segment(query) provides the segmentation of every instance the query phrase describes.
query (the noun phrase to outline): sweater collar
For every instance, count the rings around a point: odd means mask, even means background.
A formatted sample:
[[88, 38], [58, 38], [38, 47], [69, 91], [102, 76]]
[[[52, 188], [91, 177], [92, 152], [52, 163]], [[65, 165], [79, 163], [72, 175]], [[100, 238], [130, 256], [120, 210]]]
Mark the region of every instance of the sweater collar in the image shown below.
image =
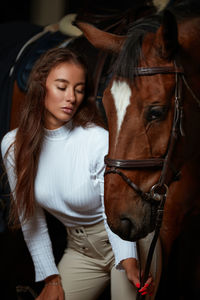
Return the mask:
[[54, 130], [50, 130], [45, 128], [44, 131], [45, 129], [45, 138], [50, 139], [62, 139], [68, 137], [72, 129], [72, 121], [70, 121], [68, 122], [64, 125]]

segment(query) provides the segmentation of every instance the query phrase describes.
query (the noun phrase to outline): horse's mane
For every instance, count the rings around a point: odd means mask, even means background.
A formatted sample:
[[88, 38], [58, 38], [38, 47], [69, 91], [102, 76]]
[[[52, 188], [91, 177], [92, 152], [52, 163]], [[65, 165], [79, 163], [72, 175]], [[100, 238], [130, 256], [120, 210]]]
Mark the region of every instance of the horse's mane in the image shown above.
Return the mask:
[[156, 32], [160, 26], [162, 22], [162, 17], [165, 11], [165, 10], [169, 10], [176, 16], [177, 22], [181, 22], [186, 19], [198, 16], [200, 17], [200, 5], [199, 0], [185, 0], [181, 1], [177, 0], [174, 4], [167, 6], [166, 9], [158, 13], [152, 14], [151, 16], [142, 18], [138, 20], [131, 24], [128, 31], [127, 38], [121, 51], [114, 65], [114, 69], [113, 71], [117, 76], [126, 78], [132, 81], [135, 77], [135, 72], [134, 68], [138, 67], [138, 64], [141, 57], [141, 49], [143, 40], [147, 33]]

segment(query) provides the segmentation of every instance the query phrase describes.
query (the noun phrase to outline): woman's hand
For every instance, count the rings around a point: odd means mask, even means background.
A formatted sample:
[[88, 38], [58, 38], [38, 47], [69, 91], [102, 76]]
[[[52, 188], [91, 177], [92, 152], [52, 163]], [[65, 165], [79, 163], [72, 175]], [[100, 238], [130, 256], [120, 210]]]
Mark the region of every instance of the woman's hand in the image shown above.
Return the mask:
[[127, 276], [127, 277], [131, 283], [135, 285], [138, 290], [142, 295], [149, 294], [150, 296], [153, 294], [155, 286], [151, 273], [149, 276], [143, 287], [141, 287], [141, 283], [139, 278], [140, 278], [139, 274], [139, 270], [137, 260], [134, 258], [129, 258], [122, 261], [122, 265], [126, 272]]
[[54, 275], [45, 279], [45, 285], [40, 294], [35, 300], [63, 300], [65, 299], [60, 277], [59, 275]]

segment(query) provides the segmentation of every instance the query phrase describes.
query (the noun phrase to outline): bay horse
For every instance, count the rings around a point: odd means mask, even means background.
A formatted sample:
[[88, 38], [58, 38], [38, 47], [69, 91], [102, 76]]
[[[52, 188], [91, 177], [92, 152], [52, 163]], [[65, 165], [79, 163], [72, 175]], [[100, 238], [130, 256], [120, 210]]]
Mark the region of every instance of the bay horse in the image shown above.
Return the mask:
[[155, 230], [157, 217], [160, 212], [161, 201], [166, 198], [160, 235], [163, 252], [163, 266], [164, 272], [163, 279], [164, 292], [160, 292], [157, 299], [198, 299], [200, 290], [200, 241], [199, 237], [200, 221], [200, 192], [199, 188], [200, 168], [200, 142], [199, 138], [200, 124], [200, 4], [196, 1], [182, 1], [159, 14], [134, 22], [127, 35], [122, 36], [107, 33], [86, 23], [77, 22], [77, 26], [82, 30], [87, 38], [95, 47], [111, 52], [117, 53], [118, 57], [112, 70], [112, 77], [103, 95], [103, 103], [107, 119], [109, 132], [109, 151], [105, 159], [106, 166], [105, 177], [105, 207], [108, 223], [111, 229], [122, 238], [131, 241], [137, 241]]

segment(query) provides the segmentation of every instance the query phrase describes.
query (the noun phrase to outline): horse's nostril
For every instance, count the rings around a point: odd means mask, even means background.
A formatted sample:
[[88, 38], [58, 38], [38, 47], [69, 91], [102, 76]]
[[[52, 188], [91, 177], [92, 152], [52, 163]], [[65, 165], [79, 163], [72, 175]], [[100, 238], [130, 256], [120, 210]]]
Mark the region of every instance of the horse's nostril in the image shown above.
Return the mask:
[[130, 235], [132, 226], [133, 226], [132, 221], [131, 223], [130, 219], [126, 218], [122, 218], [121, 221], [121, 228], [123, 232], [123, 235], [128, 236]]

